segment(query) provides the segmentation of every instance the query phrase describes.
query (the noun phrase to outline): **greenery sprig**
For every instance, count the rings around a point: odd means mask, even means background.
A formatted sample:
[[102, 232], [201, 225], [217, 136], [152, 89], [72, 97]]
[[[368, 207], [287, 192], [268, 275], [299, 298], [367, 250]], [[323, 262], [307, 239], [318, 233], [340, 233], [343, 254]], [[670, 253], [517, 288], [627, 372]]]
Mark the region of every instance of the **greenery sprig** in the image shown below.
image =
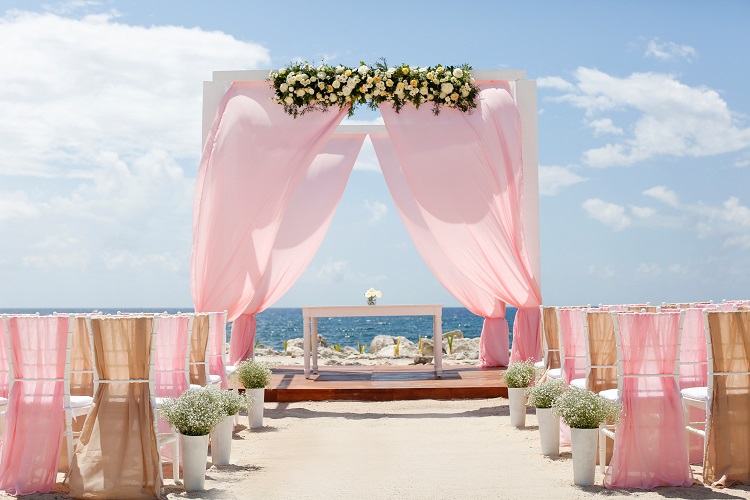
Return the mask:
[[397, 113], [409, 102], [418, 108], [422, 105], [431, 105], [434, 114], [438, 115], [442, 106], [460, 109], [464, 112], [469, 112], [477, 106], [476, 101], [479, 89], [470, 73], [470, 65], [417, 67], [405, 64], [389, 67], [384, 58], [370, 67], [362, 61], [358, 67], [334, 66], [322, 64], [316, 67], [308, 62], [294, 63], [270, 73], [269, 79], [275, 92], [274, 99], [284, 106], [285, 111], [295, 118], [313, 110], [325, 111], [332, 105], [342, 109], [348, 107], [350, 117], [358, 105], [366, 105], [375, 110], [380, 103], [390, 103]]

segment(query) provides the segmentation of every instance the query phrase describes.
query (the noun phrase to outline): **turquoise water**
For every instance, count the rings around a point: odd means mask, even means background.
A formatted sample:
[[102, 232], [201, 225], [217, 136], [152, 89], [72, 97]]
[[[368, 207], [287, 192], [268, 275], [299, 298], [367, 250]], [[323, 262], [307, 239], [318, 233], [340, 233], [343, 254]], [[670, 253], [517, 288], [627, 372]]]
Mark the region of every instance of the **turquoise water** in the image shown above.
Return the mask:
[[[422, 316], [407, 316], [403, 317], [364, 317], [342, 318], [320, 318], [318, 322], [318, 332], [326, 338], [330, 344], [357, 347], [358, 343], [369, 344], [374, 336], [379, 335], [403, 336], [414, 342], [418, 342], [418, 336], [432, 337], [432, 317]], [[302, 308], [270, 308], [256, 316], [257, 324], [256, 340], [277, 350], [282, 349], [284, 339], [302, 338]], [[483, 319], [471, 313], [464, 308], [446, 307], [443, 311], [442, 324], [443, 332], [460, 329], [466, 337], [478, 337], [481, 332]], [[91, 309], [0, 309], [0, 313], [17, 314], [50, 314], [55, 311], [61, 313], [90, 313]], [[193, 308], [105, 309], [97, 309], [110, 315], [118, 311], [127, 312], [166, 313], [191, 312]], [[508, 306], [506, 316], [511, 333], [511, 341], [516, 308]], [[227, 325], [227, 339], [231, 330], [231, 325]]]

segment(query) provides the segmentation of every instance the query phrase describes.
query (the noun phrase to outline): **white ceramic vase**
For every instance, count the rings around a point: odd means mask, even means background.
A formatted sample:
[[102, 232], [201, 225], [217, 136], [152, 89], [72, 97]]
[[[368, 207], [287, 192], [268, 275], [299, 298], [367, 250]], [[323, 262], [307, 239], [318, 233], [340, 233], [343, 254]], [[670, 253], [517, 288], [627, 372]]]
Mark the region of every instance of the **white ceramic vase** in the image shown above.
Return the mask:
[[571, 443], [574, 473], [574, 484], [582, 486], [590, 486], [594, 484], [596, 461], [598, 439], [599, 429], [587, 429], [571, 428]]
[[211, 453], [211, 460], [214, 465], [229, 465], [232, 445], [232, 436], [234, 425], [234, 421], [235, 415], [225, 417], [219, 424], [218, 423], [210, 433]]
[[509, 405], [511, 424], [512, 425], [517, 428], [525, 428], [526, 412], [526, 405], [527, 397], [525, 388], [508, 388]]
[[546, 456], [558, 456], [560, 444], [560, 419], [552, 414], [552, 408], [537, 408], [536, 412], [539, 428], [542, 454]]
[[248, 410], [249, 428], [254, 429], [263, 427], [263, 418], [264, 402], [265, 388], [256, 388], [252, 389], [246, 389], [246, 394], [253, 399], [251, 403], [248, 399]]
[[179, 434], [183, 471], [183, 479], [184, 487], [186, 492], [191, 492], [204, 490], [209, 435], [197, 436], [188, 436]]

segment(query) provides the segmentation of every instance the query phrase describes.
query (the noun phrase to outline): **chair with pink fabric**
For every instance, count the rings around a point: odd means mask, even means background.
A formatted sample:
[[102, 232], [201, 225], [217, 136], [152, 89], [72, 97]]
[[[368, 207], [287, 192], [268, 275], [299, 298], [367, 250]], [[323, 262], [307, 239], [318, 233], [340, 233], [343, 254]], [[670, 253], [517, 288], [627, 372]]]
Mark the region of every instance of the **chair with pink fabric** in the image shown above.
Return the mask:
[[71, 400], [69, 374], [72, 333], [72, 323], [69, 317], [64, 315], [43, 316], [33, 315], [3, 316], [5, 342], [9, 346], [10, 376], [10, 387], [6, 426], [3, 433], [0, 463], [0, 489], [13, 494], [45, 493], [55, 489], [63, 442], [68, 456], [72, 456], [73, 444], [72, 420], [81, 412], [87, 413], [91, 406], [91, 398], [81, 397], [78, 402], [89, 402], [78, 409]]
[[9, 361], [10, 358], [4, 333], [0, 337], [0, 437], [2, 436], [5, 420], [5, 414], [7, 407], [9, 391], [10, 366]]
[[557, 308], [560, 336], [561, 378], [568, 384], [585, 390], [586, 364], [586, 350], [582, 315], [581, 314], [582, 308]]
[[613, 455], [605, 474], [604, 483], [605, 488], [626, 488], [649, 489], [661, 486], [690, 486], [693, 482], [683, 430], [684, 423], [678, 387], [679, 369], [677, 359], [683, 315], [678, 312], [632, 313], [612, 313], [618, 347], [618, 391], [624, 415], [613, 434], [600, 428], [600, 455], [607, 438], [614, 438]]

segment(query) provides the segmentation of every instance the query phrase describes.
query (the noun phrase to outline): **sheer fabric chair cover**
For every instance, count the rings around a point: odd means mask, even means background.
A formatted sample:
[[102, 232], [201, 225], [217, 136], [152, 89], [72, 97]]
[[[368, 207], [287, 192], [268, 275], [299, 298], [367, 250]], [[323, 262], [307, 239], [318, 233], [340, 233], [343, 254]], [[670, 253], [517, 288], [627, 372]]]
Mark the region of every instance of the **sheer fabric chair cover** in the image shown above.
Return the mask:
[[[153, 319], [144, 317], [103, 317], [91, 319], [96, 368], [100, 382], [94, 398], [95, 405], [85, 422], [82, 435], [75, 452], [69, 477], [70, 495], [76, 498], [120, 499], [125, 498], [155, 498], [159, 496], [162, 485], [153, 410], [148, 381], [150, 369]], [[109, 380], [135, 380], [140, 382], [106, 382]]]
[[2, 321], [0, 321], [0, 396], [7, 399], [9, 394], [9, 372], [10, 366], [8, 356], [8, 347], [6, 342], [6, 338]]
[[213, 319], [210, 323], [211, 327], [209, 334], [209, 367], [210, 373], [221, 377], [221, 389], [227, 389], [228, 385], [226, 373], [225, 358], [226, 332], [226, 314], [223, 312], [219, 313], [209, 313]]
[[6, 318], [15, 380], [10, 392], [0, 459], [0, 490], [16, 495], [51, 492], [55, 487], [63, 435], [64, 417], [64, 383], [69, 324], [68, 316], [18, 316]]
[[[707, 386], [707, 365], [706, 334], [702, 309], [696, 308], [689, 308], [685, 310], [680, 346], [680, 362], [679, 366], [680, 380], [680, 389]], [[690, 463], [699, 463], [703, 461], [705, 441], [703, 437], [689, 432], [689, 451]], [[687, 407], [687, 413], [691, 422], [699, 422], [705, 420], [706, 414], [705, 410], [691, 405]]]
[[85, 316], [77, 316], [72, 318], [72, 334], [70, 368], [70, 394], [76, 396], [94, 396], [93, 356], [90, 342], [90, 338], [87, 325], [87, 321]]
[[693, 482], [687, 454], [682, 406], [678, 385], [674, 376], [679, 337], [680, 314], [675, 312], [618, 314], [622, 355], [622, 382], [620, 395], [624, 415], [615, 432], [615, 442], [613, 455], [603, 483], [606, 488], [628, 488], [649, 489], [661, 486], [690, 486]]
[[610, 313], [589, 311], [586, 316], [588, 335], [588, 349], [590, 365], [587, 377], [587, 389], [596, 393], [606, 390], [617, 388], [617, 353], [613, 320]]
[[155, 391], [155, 396], [173, 398], [179, 396], [188, 389], [187, 368], [188, 331], [190, 319], [187, 315], [171, 316], [159, 316], [158, 332], [155, 338], [156, 345], [154, 351], [155, 361], [154, 365]]
[[559, 317], [560, 340], [562, 347], [562, 372], [564, 381], [568, 384], [574, 379], [585, 378], [586, 374], [586, 352], [581, 309], [564, 308], [558, 310]]
[[710, 406], [710, 415], [706, 438], [706, 453], [704, 461], [704, 483], [716, 486], [729, 486], [736, 483], [750, 484], [750, 373], [750, 310], [736, 312], [707, 312], [707, 318], [710, 336], [713, 373]]
[[208, 385], [208, 373], [207, 368], [208, 364], [207, 355], [207, 351], [209, 340], [210, 317], [208, 313], [197, 313], [194, 319], [190, 342], [190, 384], [204, 386]]
[[554, 307], [543, 307], [542, 314], [543, 314], [544, 334], [546, 353], [547, 356], [545, 368], [547, 370], [561, 367], [560, 360], [560, 347], [559, 328], [557, 314]]

